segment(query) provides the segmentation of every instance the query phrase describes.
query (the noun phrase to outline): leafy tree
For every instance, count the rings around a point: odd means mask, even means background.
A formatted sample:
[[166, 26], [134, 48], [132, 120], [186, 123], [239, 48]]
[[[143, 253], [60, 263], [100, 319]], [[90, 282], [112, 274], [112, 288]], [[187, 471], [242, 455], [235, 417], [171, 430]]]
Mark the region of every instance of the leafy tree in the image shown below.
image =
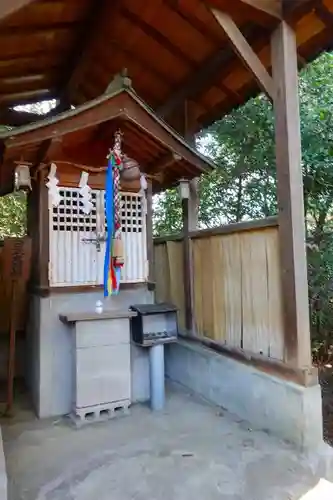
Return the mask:
[[[304, 201], [308, 246], [308, 267], [310, 308], [313, 331], [314, 346], [319, 346], [327, 355], [332, 341], [333, 319], [333, 121], [333, 54], [325, 53], [301, 72], [299, 85], [302, 146], [302, 160], [304, 191]], [[276, 171], [274, 147], [274, 120], [272, 107], [265, 97], [260, 94], [216, 123], [198, 136], [198, 146], [204, 149], [215, 161], [217, 168], [212, 174], [202, 177], [200, 184], [200, 203], [199, 218], [201, 226], [209, 227], [231, 222], [264, 217], [275, 214], [277, 210], [276, 189]], [[156, 202], [156, 215], [155, 229], [157, 233], [164, 234], [178, 231], [180, 223], [180, 212], [174, 201], [175, 192], [167, 192], [163, 199]]]
[[11, 236], [22, 237], [26, 232], [26, 195], [22, 192], [17, 192], [0, 198], [0, 240], [6, 237]]

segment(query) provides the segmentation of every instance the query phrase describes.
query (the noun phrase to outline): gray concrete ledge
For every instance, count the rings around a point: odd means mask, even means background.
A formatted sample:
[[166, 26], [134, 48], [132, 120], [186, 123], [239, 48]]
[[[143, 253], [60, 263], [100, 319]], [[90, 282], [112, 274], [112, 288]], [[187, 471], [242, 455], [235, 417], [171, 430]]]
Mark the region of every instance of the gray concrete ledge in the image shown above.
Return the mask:
[[7, 500], [8, 496], [7, 495], [7, 475], [5, 458], [3, 446], [3, 443], [2, 430], [0, 426], [0, 500]]
[[94, 311], [82, 312], [71, 312], [64, 314], [59, 314], [59, 319], [64, 323], [72, 323], [82, 321], [87, 321], [115, 319], [129, 318], [137, 316], [137, 313], [129, 310], [124, 311], [114, 310], [104, 310], [102, 313], [98, 313]]
[[204, 398], [208, 401], [224, 408], [249, 422], [254, 429], [266, 430], [282, 438], [291, 442], [303, 450], [317, 449], [323, 442], [322, 423], [321, 390], [319, 384], [307, 388], [264, 373], [250, 366], [238, 362], [199, 344], [184, 340], [180, 340], [178, 344], [173, 344], [166, 346], [166, 374], [169, 379], [181, 384]]

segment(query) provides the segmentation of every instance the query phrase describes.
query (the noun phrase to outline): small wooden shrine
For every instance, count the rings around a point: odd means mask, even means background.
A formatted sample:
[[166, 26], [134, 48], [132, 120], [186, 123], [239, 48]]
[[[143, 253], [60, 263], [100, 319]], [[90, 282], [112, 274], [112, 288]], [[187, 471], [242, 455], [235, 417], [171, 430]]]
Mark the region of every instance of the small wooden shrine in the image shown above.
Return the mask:
[[[28, 190], [28, 233], [32, 241], [32, 276], [30, 286], [30, 312], [27, 353], [30, 359], [30, 384], [38, 416], [46, 416], [69, 413], [71, 409], [73, 376], [71, 352], [72, 344], [65, 325], [59, 319], [59, 315], [93, 312], [97, 302], [105, 297], [113, 296], [104, 303], [104, 310], [125, 311], [133, 303], [154, 303], [152, 272], [152, 194], [178, 184], [180, 179], [191, 179], [211, 170], [214, 166], [152, 112], [131, 88], [129, 80], [125, 77], [118, 86], [112, 84], [104, 95], [90, 102], [52, 118], [2, 134], [0, 138], [3, 153], [0, 169], [0, 190], [2, 195], [21, 188]], [[132, 352], [132, 370], [135, 357]]]

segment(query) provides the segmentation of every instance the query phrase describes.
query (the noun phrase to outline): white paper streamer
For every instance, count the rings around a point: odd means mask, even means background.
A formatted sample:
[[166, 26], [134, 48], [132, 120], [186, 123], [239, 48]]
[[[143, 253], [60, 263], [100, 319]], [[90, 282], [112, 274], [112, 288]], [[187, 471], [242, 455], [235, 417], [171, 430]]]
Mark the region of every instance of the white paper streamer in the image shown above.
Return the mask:
[[140, 185], [141, 187], [140, 192], [142, 199], [142, 204], [143, 212], [146, 216], [147, 212], [147, 202], [146, 193], [145, 193], [148, 187], [147, 182], [145, 175], [141, 173], [140, 180]]
[[58, 187], [59, 180], [56, 176], [57, 167], [53, 162], [50, 167], [50, 169], [49, 173], [47, 177], [48, 178], [48, 182], [46, 184], [47, 189], [48, 187], [48, 192], [51, 202], [54, 207], [58, 207], [62, 199], [62, 197], [60, 194], [60, 190]]
[[144, 174], [141, 174], [140, 181], [141, 191], [146, 191], [148, 187], [146, 178]]
[[91, 189], [88, 185], [88, 183], [89, 173], [85, 172], [82, 172], [79, 184], [80, 191], [79, 191], [81, 198], [82, 210], [85, 214], [89, 215], [94, 206], [92, 202], [91, 201]]

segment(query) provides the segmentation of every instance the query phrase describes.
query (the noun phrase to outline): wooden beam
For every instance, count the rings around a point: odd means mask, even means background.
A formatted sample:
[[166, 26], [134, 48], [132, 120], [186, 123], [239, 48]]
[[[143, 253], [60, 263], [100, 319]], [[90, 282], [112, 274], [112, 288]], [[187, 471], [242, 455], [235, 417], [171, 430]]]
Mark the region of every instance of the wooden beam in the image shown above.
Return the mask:
[[49, 286], [49, 257], [50, 259], [49, 250], [49, 223], [48, 190], [46, 186], [46, 178], [47, 172], [42, 171], [37, 174], [38, 196], [38, 229], [39, 233], [38, 244], [38, 254], [39, 270], [38, 285], [43, 288]]
[[[221, 72], [221, 68], [225, 68], [234, 59], [234, 51], [225, 47], [223, 47], [206, 59], [197, 69], [195, 76], [192, 74], [187, 78], [184, 81], [177, 90], [172, 93], [165, 103], [157, 108], [157, 113], [161, 116], [165, 118], [169, 117], [175, 109], [183, 105], [186, 100], [194, 98], [216, 79], [218, 74]], [[251, 41], [257, 38], [256, 32], [257, 30], [252, 27], [251, 28], [244, 30], [245, 37]]]
[[[109, 12], [110, 4], [107, 0], [100, 0], [97, 6], [94, 0], [91, 4], [91, 8], [85, 21], [82, 26], [82, 30], [80, 30], [77, 42], [68, 66], [68, 70], [63, 82], [64, 88], [63, 92], [66, 93], [71, 101], [73, 100], [73, 96], [80, 82], [82, 74], [82, 69], [87, 58], [89, 58], [91, 48], [95, 40], [99, 35], [102, 24], [108, 18], [112, 18], [112, 13]], [[117, 8], [120, 0], [114, 0], [112, 3], [112, 11]]]
[[0, 20], [2, 20], [19, 10], [27, 6], [35, 0], [2, 0], [0, 3]]
[[315, 12], [316, 14], [319, 18], [328, 28], [332, 28], [333, 26], [333, 14], [324, 4], [320, 3], [317, 4], [315, 8]]
[[270, 16], [280, 19], [282, 18], [282, 0], [241, 0], [242, 3], [250, 6], [260, 11], [264, 12]]
[[[54, 23], [47, 24], [46, 21], [45, 25], [29, 23], [29, 25], [25, 26], [20, 25], [18, 26], [5, 25], [1, 28], [0, 33], [0, 37], [6, 37], [6, 38], [14, 36], [27, 37], [41, 36], [47, 37], [63, 35], [72, 30], [76, 28], [76, 23], [61, 23], [52, 24]], [[64, 33], [59, 33], [62, 31]]]
[[303, 194], [303, 183], [301, 163], [301, 151], [300, 128], [298, 93], [298, 79], [296, 37], [294, 31], [284, 20], [272, 35], [272, 60], [273, 76], [276, 92], [274, 100], [278, 202], [279, 210], [278, 216], [279, 226], [281, 281], [282, 289], [284, 320], [285, 360], [288, 364], [300, 368], [311, 366], [311, 350], [308, 299], [307, 264], [306, 260]]
[[186, 331], [190, 333], [193, 329], [193, 316], [192, 284], [191, 257], [191, 245], [189, 233], [190, 232], [189, 217], [189, 199], [182, 199], [182, 214], [183, 236], [183, 268], [184, 290], [185, 312], [185, 327]]
[[216, 9], [212, 9], [213, 14], [219, 24], [223, 29], [232, 44], [233, 49], [254, 76], [262, 90], [272, 99], [274, 98], [274, 86], [272, 78], [242, 33], [229, 15]]
[[35, 89], [37, 90], [32, 90], [13, 93], [0, 93], [0, 105], [4, 105], [13, 106], [36, 103], [36, 102], [44, 100], [52, 99], [56, 98], [56, 89]]
[[246, 19], [260, 26], [273, 28], [282, 18], [282, 0], [232, 0], [234, 1], [226, 0], [206, 0], [207, 6], [209, 8], [214, 8], [227, 13], [234, 19]]
[[0, 109], [0, 124], [5, 125], [16, 127], [23, 126], [33, 122], [38, 121], [45, 118], [45, 115], [41, 115], [33, 113], [14, 110], [16, 109], [7, 108], [5, 109]]
[[176, 58], [185, 63], [190, 67], [195, 68], [195, 60], [191, 57], [188, 56], [187, 52], [178, 47], [172, 43], [168, 37], [164, 35], [158, 30], [142, 19], [125, 7], [121, 7], [120, 10], [121, 15], [131, 23], [135, 27], [140, 29], [143, 33], [147, 35], [154, 40], [172, 54]]
[[153, 168], [149, 168], [147, 165], [147, 169], [149, 173], [155, 173], [162, 172], [166, 169], [171, 165], [182, 160], [182, 157], [178, 154], [173, 152], [163, 157], [160, 161], [156, 163], [156, 161], [152, 167]]
[[154, 255], [153, 232], [153, 202], [152, 181], [148, 179], [147, 184], [147, 201], [146, 224], [147, 251], [148, 271], [148, 283], [155, 283], [154, 262]]

